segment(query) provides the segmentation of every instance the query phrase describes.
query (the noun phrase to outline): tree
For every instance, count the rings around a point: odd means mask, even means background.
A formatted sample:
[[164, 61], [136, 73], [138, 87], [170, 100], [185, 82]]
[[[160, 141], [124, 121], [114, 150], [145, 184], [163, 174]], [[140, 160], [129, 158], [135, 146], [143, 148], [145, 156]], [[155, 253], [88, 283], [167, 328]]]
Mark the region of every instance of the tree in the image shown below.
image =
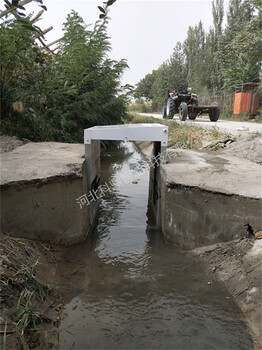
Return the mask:
[[202, 22], [200, 21], [194, 28], [190, 26], [188, 30], [187, 37], [184, 43], [184, 50], [186, 58], [187, 79], [188, 83], [196, 93], [200, 93], [207, 90], [208, 86], [208, 78], [206, 72], [206, 36], [204, 31]]
[[48, 63], [48, 55], [43, 52], [35, 42], [34, 37], [35, 31], [31, 30], [29, 25], [27, 30], [24, 25], [26, 20], [30, 22], [28, 18], [22, 22], [16, 20], [0, 27], [0, 38], [2, 46], [1, 57], [1, 112], [2, 116], [1, 123], [2, 128], [11, 134], [15, 132], [16, 128], [20, 129], [20, 125], [25, 125], [27, 138], [30, 129], [30, 133], [33, 133], [32, 126], [35, 117], [32, 108], [37, 108], [41, 109], [41, 92], [44, 72], [45, 68]]
[[262, 58], [261, 54], [262, 50], [262, 4], [260, 0], [231, 0], [227, 14], [227, 24], [223, 30], [224, 10], [224, 4], [223, 0], [213, 0], [212, 5], [213, 23], [213, 27], [209, 29], [208, 33], [205, 32], [201, 21], [195, 27], [189, 26], [186, 39], [183, 44], [178, 43], [172, 56], [160, 66], [153, 81], [148, 78], [142, 83], [147, 83], [147, 90], [153, 98], [153, 105], [160, 106], [166, 97], [166, 92], [168, 88], [172, 90], [179, 90], [184, 87], [191, 86], [194, 91], [199, 94], [212, 93], [218, 93], [224, 90], [230, 92], [234, 91], [240, 87], [242, 83], [249, 82], [260, 82]]
[[85, 24], [80, 16], [74, 11], [69, 14], [64, 25], [64, 34], [60, 50], [54, 55], [46, 54], [35, 44], [33, 31], [23, 26], [20, 21], [15, 20], [0, 28], [0, 38], [2, 43], [1, 78], [2, 116], [1, 125], [4, 132], [22, 137], [26, 137], [34, 141], [44, 141], [51, 140], [71, 142], [82, 141], [83, 135], [83, 129], [96, 125], [119, 123], [125, 118], [127, 101], [125, 91], [120, 85], [120, 78], [127, 65], [125, 60], [116, 61], [108, 59], [108, 53], [111, 47], [107, 33], [107, 9], [114, 1], [110, 0], [104, 6], [105, 12], [102, 20], [96, 22], [94, 29], [90, 30]]
[[187, 86], [186, 74], [185, 65], [185, 58], [183, 50], [183, 47], [181, 43], [177, 43], [172, 54], [169, 59], [164, 62], [158, 69], [153, 71], [151, 74], [147, 74], [137, 85], [135, 96], [138, 97], [143, 97], [147, 98], [152, 99], [153, 103], [152, 102], [153, 109], [158, 109], [164, 104], [167, 94], [168, 90], [184, 90]]
[[153, 99], [153, 90], [152, 92], [154, 82], [158, 73], [155, 69], [152, 73], [148, 73], [145, 77], [138, 82], [137, 85], [134, 96], [137, 98], [143, 98], [141, 97], [148, 99]]
[[212, 13], [213, 17], [214, 33], [217, 38], [222, 35], [222, 26], [224, 15], [224, 1], [222, 0], [213, 0], [212, 3]]
[[174, 91], [175, 90], [179, 91], [184, 90], [187, 88], [188, 84], [187, 80], [186, 63], [186, 57], [183, 49], [183, 45], [179, 42], [178, 42], [175, 47], [173, 51], [173, 53], [167, 62], [169, 69], [170, 75], [168, 87], [169, 89]]
[[261, 68], [261, 60], [262, 42], [261, 44], [262, 26], [261, 3], [257, 1], [253, 1], [231, 0], [228, 16], [228, 22], [222, 42], [223, 47], [221, 53], [221, 57], [223, 64], [224, 88], [231, 90], [235, 90], [243, 83], [252, 81], [253, 82], [258, 82]]
[[56, 58], [57, 62], [57, 80], [59, 87], [64, 86], [69, 90], [67, 94], [62, 96], [64, 100], [60, 102], [61, 114], [64, 127], [64, 133], [63, 137], [70, 138], [69, 134], [74, 135], [72, 139], [79, 139], [83, 129], [92, 126], [119, 123], [126, 113], [125, 98], [121, 94], [120, 79], [123, 72], [127, 65], [125, 60], [117, 61], [110, 60], [107, 55], [110, 49], [110, 45], [106, 30], [107, 21], [97, 22], [93, 31], [88, 30], [81, 17], [73, 10], [68, 16], [64, 28], [63, 45]]
[[158, 74], [153, 85], [153, 89], [154, 101], [153, 105], [157, 108], [162, 107], [165, 102], [167, 96], [168, 90], [175, 91], [179, 91], [184, 90], [188, 87], [187, 81], [187, 77], [185, 63], [185, 57], [182, 44], [178, 42], [175, 47], [173, 53], [168, 60], [163, 63], [158, 70]]
[[208, 73], [208, 77], [209, 77], [207, 85], [209, 91], [215, 93], [221, 90], [223, 85], [222, 72], [222, 64], [220, 55], [221, 49], [221, 40], [223, 35], [223, 31], [222, 26], [224, 15], [224, 11], [223, 0], [216, 0], [212, 2], [213, 25], [206, 37], [206, 61], [207, 65], [206, 66]]

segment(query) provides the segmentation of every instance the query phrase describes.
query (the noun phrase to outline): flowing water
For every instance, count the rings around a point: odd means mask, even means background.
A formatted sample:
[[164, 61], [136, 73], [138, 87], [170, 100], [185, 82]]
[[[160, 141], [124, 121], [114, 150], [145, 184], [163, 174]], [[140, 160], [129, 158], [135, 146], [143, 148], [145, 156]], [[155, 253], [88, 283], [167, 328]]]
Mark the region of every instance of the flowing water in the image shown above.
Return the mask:
[[134, 175], [135, 184], [129, 179], [125, 185], [112, 185], [122, 178], [128, 178], [129, 170], [134, 171], [137, 164], [142, 164], [143, 159], [131, 142], [106, 153], [102, 158], [102, 167], [103, 181], [111, 182], [112, 189], [102, 200], [97, 228], [85, 243], [69, 247], [64, 250], [62, 259], [57, 268], [54, 280], [60, 287], [66, 304], [59, 328], [59, 349], [246, 349], [253, 349], [253, 343], [244, 323], [239, 309], [223, 285], [214, 279], [214, 275], [207, 273], [199, 258], [165, 242], [160, 232], [147, 226], [149, 174], [143, 167], [143, 173], [137, 170]]

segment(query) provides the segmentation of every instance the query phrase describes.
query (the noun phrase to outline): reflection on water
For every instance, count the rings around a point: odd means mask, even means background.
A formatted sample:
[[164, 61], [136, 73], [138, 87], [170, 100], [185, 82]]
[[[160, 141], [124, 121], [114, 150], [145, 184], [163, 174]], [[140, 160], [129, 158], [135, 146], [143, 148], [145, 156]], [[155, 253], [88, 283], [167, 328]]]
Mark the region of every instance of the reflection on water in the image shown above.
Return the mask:
[[[165, 243], [160, 232], [147, 228], [148, 173], [136, 172], [133, 177], [137, 184], [128, 183], [113, 189], [101, 202], [101, 206], [98, 227], [85, 243], [64, 249], [63, 260], [58, 265], [55, 282], [61, 286], [66, 304], [59, 330], [59, 349], [253, 349], [252, 341], [245, 329], [240, 312], [223, 285], [216, 281], [209, 285], [210, 278], [204, 269], [199, 259], [174, 246]], [[143, 159], [132, 144], [122, 144], [121, 150], [117, 149], [102, 157], [103, 181], [117, 180], [119, 176], [124, 175]]]

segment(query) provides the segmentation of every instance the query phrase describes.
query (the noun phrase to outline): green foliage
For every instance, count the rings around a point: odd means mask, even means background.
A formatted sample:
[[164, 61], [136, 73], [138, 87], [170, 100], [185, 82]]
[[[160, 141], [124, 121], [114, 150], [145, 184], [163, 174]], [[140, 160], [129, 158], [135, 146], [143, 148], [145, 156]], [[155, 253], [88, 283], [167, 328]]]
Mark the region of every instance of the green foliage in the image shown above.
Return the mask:
[[130, 122], [133, 123], [159, 123], [168, 126], [169, 130], [169, 136], [168, 147], [175, 148], [179, 148], [198, 149], [204, 146], [205, 141], [209, 141], [220, 140], [226, 137], [226, 134], [219, 132], [216, 128], [206, 129], [192, 125], [188, 124], [179, 124], [173, 120], [162, 119], [158, 119], [148, 116], [143, 116], [133, 113], [133, 117]]
[[162, 106], [166, 98], [168, 90], [182, 90], [187, 87], [187, 83], [185, 65], [185, 57], [181, 43], [177, 43], [173, 53], [168, 60], [161, 65], [158, 70], [154, 70], [152, 74], [148, 74], [137, 84], [137, 88], [135, 94], [135, 98], [144, 97], [148, 99], [152, 99], [153, 101], [152, 110], [158, 110]]
[[239, 88], [240, 84], [247, 82], [259, 82], [259, 74], [261, 67], [261, 60], [262, 44], [261, 40], [262, 30], [262, 4], [256, 1], [251, 1], [231, 0], [228, 17], [228, 23], [222, 40], [223, 50], [220, 54], [223, 66], [222, 73], [224, 77], [224, 87], [228, 90], [234, 90]]
[[152, 99], [153, 110], [160, 109], [167, 97], [167, 90], [182, 90], [189, 85], [192, 89], [192, 91], [200, 95], [207, 94], [216, 94], [224, 90], [231, 94], [244, 83], [249, 82], [256, 82], [260, 81], [259, 76], [262, 60], [261, 56], [262, 48], [262, 3], [258, 0], [231, 0], [229, 6], [227, 14], [227, 23], [224, 29], [222, 25], [224, 18], [224, 0], [213, 0], [212, 4], [213, 26], [206, 34], [200, 21], [195, 27], [189, 26], [186, 39], [183, 44], [177, 43], [173, 55], [151, 74], [149, 74], [137, 84], [136, 97], [146, 97]]
[[135, 103], [131, 104], [128, 106], [128, 110], [131, 112], [138, 112], [145, 113], [149, 113], [153, 112], [152, 107], [151, 105], [147, 105], [144, 101], [140, 100], [139, 100]]
[[[2, 44], [1, 77], [2, 118], [1, 123], [2, 131], [8, 134], [28, 138], [34, 141], [45, 141], [52, 140], [66, 142], [83, 142], [83, 129], [97, 125], [121, 123], [126, 116], [128, 96], [124, 87], [120, 87], [120, 79], [127, 64], [125, 60], [115, 61], [108, 58], [108, 53], [111, 48], [107, 32], [107, 16], [101, 21], [96, 22], [94, 29], [90, 30], [76, 12], [72, 11], [67, 17], [63, 30], [64, 34], [61, 42], [62, 46], [55, 55], [46, 54], [35, 44], [34, 32], [28, 29], [18, 20], [1, 27], [0, 32], [0, 37]], [[105, 6], [110, 6], [114, 2], [108, 1]]]
[[104, 6], [103, 7], [99, 6], [98, 7], [99, 11], [100, 9], [101, 14], [99, 16], [100, 19], [105, 19], [107, 17], [108, 13], [108, 7], [112, 5], [116, 0], [109, 0], [106, 2], [104, 2]]
[[259, 82], [259, 66], [253, 64], [251, 60], [249, 54], [241, 53], [236, 61], [233, 57], [228, 59], [227, 63], [227, 67], [224, 71], [224, 85], [227, 89], [236, 90], [240, 88], [242, 83], [247, 82]]
[[157, 71], [154, 71], [150, 74], [151, 73], [147, 74], [142, 80], [141, 79], [137, 85], [137, 88], [134, 95], [135, 98], [139, 98], [143, 97], [147, 99], [152, 99], [153, 97], [153, 90], [152, 92], [153, 85], [157, 75]]
[[34, 295], [34, 291], [30, 291], [26, 289], [24, 289], [21, 293], [17, 306], [10, 311], [10, 315], [12, 315], [17, 327], [19, 328], [22, 333], [23, 334], [25, 330], [26, 329], [30, 326], [32, 326], [35, 330], [36, 328], [36, 324], [40, 322], [41, 318], [41, 314], [40, 313], [37, 309], [35, 305]]
[[[11, 0], [9, 3], [9, 7], [6, 9], [0, 12], [0, 19], [3, 18], [4, 18], [3, 23], [6, 24], [10, 22], [10, 15], [13, 15], [16, 19], [17, 20], [23, 22], [23, 20], [26, 16], [24, 12], [25, 11], [25, 7], [21, 5], [22, 2], [19, 3], [19, 0]], [[37, 3], [42, 9], [47, 10], [46, 6], [44, 5], [42, 0], [31, 0]], [[34, 26], [31, 22], [29, 27], [27, 24], [27, 27], [34, 28]]]
[[262, 123], [262, 110], [261, 106], [258, 110], [257, 114], [255, 118], [256, 122], [258, 123]]
[[200, 93], [208, 84], [207, 80], [208, 76], [206, 73], [206, 41], [205, 34], [201, 20], [198, 25], [194, 27], [189, 27], [188, 31], [187, 38], [184, 43], [184, 49], [186, 57], [186, 61], [187, 79], [188, 83], [196, 93]]

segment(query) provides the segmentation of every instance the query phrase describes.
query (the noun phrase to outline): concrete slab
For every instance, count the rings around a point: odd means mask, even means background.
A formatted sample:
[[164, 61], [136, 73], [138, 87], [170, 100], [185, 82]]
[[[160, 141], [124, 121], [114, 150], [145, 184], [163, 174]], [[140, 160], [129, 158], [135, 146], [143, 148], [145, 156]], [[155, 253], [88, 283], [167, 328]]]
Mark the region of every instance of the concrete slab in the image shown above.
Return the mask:
[[85, 155], [85, 149], [83, 144], [73, 144], [50, 142], [44, 142], [36, 143], [30, 142], [12, 151], [1, 155], [1, 185], [13, 184], [16, 182], [20, 183], [35, 180], [47, 182], [45, 181], [48, 179], [59, 176], [68, 176], [81, 177], [81, 170]]
[[262, 167], [245, 159], [241, 159], [233, 156], [211, 152], [187, 150], [178, 149], [180, 150], [169, 150], [170, 158], [167, 165], [163, 165], [166, 181], [169, 187], [172, 187], [172, 184], [195, 187], [213, 192], [217, 192], [230, 195], [236, 195], [253, 198], [262, 198], [262, 189], [261, 185], [262, 175]]
[[75, 243], [85, 239], [88, 228], [89, 219], [86, 205], [81, 209], [76, 199], [86, 193], [86, 183], [85, 150], [83, 144], [67, 144], [50, 142], [44, 143], [34, 143], [30, 142], [10, 152], [1, 155], [1, 228], [2, 232], [15, 236], [67, 244]]
[[261, 166], [244, 159], [240, 159], [232, 156], [189, 150], [171, 150], [169, 164], [165, 164], [161, 168], [162, 183], [161, 196], [162, 230], [167, 241], [191, 249], [197, 247], [244, 237], [246, 229], [244, 225], [248, 223], [252, 226], [255, 232], [261, 230], [261, 210], [262, 206], [261, 195]]

